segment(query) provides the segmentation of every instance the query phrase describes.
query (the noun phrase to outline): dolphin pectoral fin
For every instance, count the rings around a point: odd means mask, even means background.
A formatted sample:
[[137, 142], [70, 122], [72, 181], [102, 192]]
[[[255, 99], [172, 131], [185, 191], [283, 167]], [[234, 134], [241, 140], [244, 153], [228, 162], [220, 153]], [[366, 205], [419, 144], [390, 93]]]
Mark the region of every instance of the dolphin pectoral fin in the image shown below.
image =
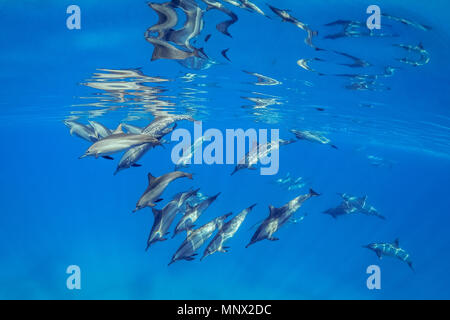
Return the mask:
[[109, 160], [114, 160], [114, 158], [110, 156], [102, 156], [102, 158]]
[[146, 205], [151, 208], [152, 208], [156, 206], [156, 204], [154, 203], [150, 203]]
[[133, 167], [141, 167], [142, 165], [134, 163], [135, 164], [130, 165]]
[[158, 199], [153, 202], [157, 203], [163, 201], [163, 198], [158, 198]]
[[280, 238], [271, 237], [269, 238], [268, 239], [268, 240], [273, 241], [278, 241], [279, 239]]
[[382, 260], [382, 256], [380, 251], [376, 251], [376, 254], [379, 259]]

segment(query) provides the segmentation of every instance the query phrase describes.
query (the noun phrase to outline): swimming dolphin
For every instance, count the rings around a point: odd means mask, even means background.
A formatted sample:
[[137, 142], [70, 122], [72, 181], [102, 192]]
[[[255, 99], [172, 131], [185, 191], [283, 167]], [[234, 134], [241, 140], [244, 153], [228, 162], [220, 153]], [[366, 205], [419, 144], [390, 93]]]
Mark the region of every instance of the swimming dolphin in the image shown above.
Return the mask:
[[240, 170], [245, 169], [255, 170], [256, 169], [255, 165], [263, 158], [267, 156], [270, 152], [276, 150], [281, 146], [296, 142], [295, 140], [286, 140], [278, 139], [280, 140], [264, 143], [266, 144], [258, 144], [253, 147], [238, 163], [235, 167], [234, 171], [229, 175], [233, 175]]
[[203, 260], [207, 256], [212, 254], [216, 252], [227, 252], [228, 247], [224, 246], [225, 242], [229, 239], [233, 237], [238, 230], [245, 219], [248, 213], [250, 213], [253, 208], [256, 204], [254, 204], [249, 207], [245, 209], [224, 225], [209, 244], [204, 251], [202, 258], [199, 260]]
[[348, 58], [354, 61], [352, 62], [354, 63], [342, 63], [338, 65], [348, 66], [347, 67], [355, 68], [368, 67], [372, 65], [366, 61], [359, 58], [351, 55], [344, 52], [333, 50], [333, 52], [337, 54]]
[[105, 138], [113, 133], [112, 132], [112, 131], [100, 123], [95, 121], [88, 121], [92, 128], [93, 128], [98, 140]]
[[331, 141], [320, 133], [306, 130], [302, 131], [291, 129], [290, 131], [295, 135], [297, 139], [302, 140], [306, 140], [312, 142], [328, 145], [329, 145], [333, 148], [338, 149]]
[[148, 250], [151, 245], [152, 244], [159, 241], [164, 241], [168, 239], [164, 237], [169, 233], [168, 231], [177, 213], [179, 213], [186, 201], [197, 193], [199, 189], [191, 190], [175, 195], [173, 199], [160, 210], [152, 207], [152, 209], [154, 216], [154, 222], [147, 241], [147, 246], [146, 250]]
[[323, 212], [324, 214], [328, 214], [335, 218], [340, 216], [359, 213], [371, 216], [375, 216], [381, 219], [385, 220], [386, 218], [380, 214], [378, 212], [373, 206], [368, 204], [367, 200], [367, 196], [360, 197], [352, 196], [343, 192], [342, 194], [338, 194], [342, 197], [343, 201], [340, 205], [334, 208], [329, 209]]
[[[136, 163], [152, 148], [156, 145], [152, 143], [146, 143], [135, 147], [130, 148], [125, 152], [120, 160], [118, 165], [114, 174], [115, 175], [122, 170], [132, 167], [140, 167], [141, 165]], [[162, 137], [167, 134], [173, 131], [176, 127], [176, 122], [173, 127], [166, 128], [159, 133], [159, 135], [153, 135], [154, 138], [161, 142]]]
[[399, 239], [395, 239], [393, 243], [372, 243], [362, 247], [367, 248], [375, 252], [379, 259], [382, 259], [383, 256], [387, 256], [396, 258], [407, 263], [409, 267], [414, 271], [412, 263], [410, 258], [410, 254], [403, 249], [399, 247]]
[[344, 194], [340, 194], [340, 195], [347, 204], [356, 211], [366, 215], [375, 216], [381, 219], [385, 220], [386, 218], [380, 214], [378, 212], [374, 207], [367, 202], [368, 197], [367, 196], [359, 197], [348, 195], [350, 194], [342, 193]]
[[183, 231], [188, 231], [194, 227], [194, 224], [203, 213], [217, 198], [221, 194], [220, 192], [215, 195], [204, 200], [198, 204], [193, 207], [188, 203], [186, 205], [186, 211], [184, 215], [180, 220], [176, 226], [173, 234], [172, 238], [176, 236], [179, 233]]
[[255, 243], [262, 240], [267, 239], [273, 241], [280, 240], [277, 238], [273, 237], [273, 234], [281, 228], [285, 224], [290, 220], [292, 216], [302, 205], [305, 201], [314, 196], [319, 196], [320, 194], [311, 189], [310, 189], [308, 194], [300, 195], [289, 202], [280, 208], [276, 208], [271, 205], [269, 207], [270, 212], [268, 217], [263, 221], [257, 230], [252, 237], [249, 243], [246, 248]]
[[[185, 155], [183, 152], [183, 155], [177, 162], [175, 166], [175, 170], [177, 170], [184, 167], [188, 167], [194, 154], [199, 147], [204, 143], [206, 138], [203, 136], [198, 138], [197, 138], [191, 146], [191, 147], [186, 153]], [[206, 137], [209, 139], [210, 139], [210, 137]]]
[[96, 142], [98, 139], [93, 129], [92, 128], [72, 120], [65, 120], [64, 123], [70, 130], [70, 135], [75, 135], [89, 142]]
[[308, 25], [302, 22], [296, 18], [294, 17], [288, 12], [290, 10], [285, 10], [279, 9], [270, 5], [268, 5], [271, 10], [278, 16], [281, 18], [283, 22], [288, 22], [293, 24], [299, 28], [307, 32], [307, 38], [305, 38], [305, 43], [309, 46], [319, 51], [323, 51], [325, 49], [321, 49], [317, 47], [312, 43], [312, 39], [313, 37], [318, 35], [318, 32], [313, 30], [308, 27]]
[[242, 8], [246, 9], [250, 11], [257, 12], [257, 13], [266, 17], [270, 19], [270, 17], [265, 14], [257, 5], [253, 3], [248, 0], [239, 0], [239, 1], [241, 4]]
[[80, 159], [89, 156], [94, 156], [96, 159], [100, 156], [107, 156], [130, 148], [136, 146], [147, 143], [156, 145], [161, 143], [152, 136], [140, 134], [139, 135], [133, 134], [126, 134], [122, 132], [121, 125], [119, 127], [110, 135], [96, 142], [88, 148], [84, 155], [80, 156]]
[[194, 120], [191, 116], [187, 115], [165, 115], [163, 116], [158, 116], [153, 119], [153, 121], [142, 130], [142, 134], [144, 134], [156, 136], [163, 134], [163, 131], [169, 126], [174, 123], [178, 121], [186, 120], [190, 121], [194, 121]]
[[179, 171], [175, 171], [163, 175], [159, 177], [155, 177], [150, 173], [148, 173], [148, 185], [146, 189], [138, 201], [136, 207], [133, 211], [134, 212], [146, 207], [153, 207], [157, 204], [154, 203], [163, 200], [158, 198], [167, 187], [169, 183], [176, 179], [186, 177], [192, 180], [192, 174]]
[[187, 237], [173, 256], [169, 264], [170, 265], [178, 260], [183, 260], [192, 261], [197, 254], [195, 253], [212, 235], [216, 229], [220, 230], [223, 226], [224, 222], [232, 213], [229, 213], [222, 216], [218, 217], [199, 228], [195, 230], [189, 231]]
[[402, 18], [387, 14], [388, 13], [381, 13], [381, 15], [387, 18], [392, 20], [397, 21], [403, 24], [417, 28], [424, 31], [428, 31], [432, 29], [430, 26], [424, 25], [423, 25], [419, 23]]

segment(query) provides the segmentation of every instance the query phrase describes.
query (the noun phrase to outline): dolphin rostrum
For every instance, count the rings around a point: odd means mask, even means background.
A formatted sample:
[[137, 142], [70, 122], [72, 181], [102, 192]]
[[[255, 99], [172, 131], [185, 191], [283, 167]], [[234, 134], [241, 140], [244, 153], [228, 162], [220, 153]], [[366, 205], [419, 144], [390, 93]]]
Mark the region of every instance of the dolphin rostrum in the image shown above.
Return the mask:
[[173, 199], [160, 210], [152, 207], [152, 209], [154, 216], [154, 222], [150, 233], [147, 242], [147, 246], [146, 250], [154, 243], [158, 241], [164, 241], [168, 239], [164, 237], [169, 233], [168, 231], [177, 213], [179, 213], [182, 209], [186, 201], [193, 196], [196, 195], [199, 189], [194, 190], [190, 190], [186, 192], [179, 193], [175, 195]]
[[273, 234], [281, 228], [285, 224], [290, 220], [292, 216], [302, 205], [306, 200], [314, 196], [319, 196], [319, 194], [310, 188], [309, 193], [304, 195], [300, 195], [289, 202], [280, 208], [276, 208], [271, 205], [269, 207], [270, 212], [268, 217], [263, 221], [254, 234], [246, 248], [255, 243], [262, 240], [267, 239], [273, 241], [280, 240], [277, 238], [273, 237]]
[[186, 210], [185, 215], [181, 218], [176, 227], [174, 231], [173, 236], [174, 237], [179, 233], [186, 230], [187, 231], [191, 229], [195, 226], [194, 224], [197, 220], [203, 213], [217, 198], [220, 194], [220, 192], [215, 195], [204, 200], [198, 204], [193, 207], [188, 203], [186, 205]]
[[199, 228], [195, 230], [189, 231], [187, 237], [173, 256], [169, 264], [169, 265], [173, 263], [178, 260], [183, 260], [192, 261], [197, 254], [195, 253], [212, 235], [216, 229], [220, 230], [223, 226], [224, 222], [232, 213], [229, 213], [222, 216], [218, 217]]
[[250, 213], [253, 208], [256, 204], [253, 204], [234, 217], [234, 218], [227, 222], [208, 245], [206, 248], [202, 257], [200, 260], [202, 260], [206, 257], [216, 252], [227, 252], [228, 247], [224, 246], [225, 242], [229, 239], [233, 237], [238, 230], [245, 219], [248, 213]]
[[148, 186], [138, 201], [136, 207], [133, 211], [134, 212], [146, 207], [153, 207], [157, 204], [154, 203], [163, 200], [158, 198], [167, 187], [169, 183], [176, 179], [180, 178], [185, 177], [192, 179], [192, 174], [179, 171], [175, 171], [163, 175], [158, 177], [154, 177], [151, 173], [148, 173]]
[[371, 250], [375, 252], [379, 259], [382, 259], [383, 256], [387, 256], [396, 258], [407, 263], [410, 268], [414, 270], [412, 264], [412, 262], [410, 258], [410, 254], [402, 248], [399, 247], [399, 240], [395, 239], [393, 243], [372, 243], [363, 247]]

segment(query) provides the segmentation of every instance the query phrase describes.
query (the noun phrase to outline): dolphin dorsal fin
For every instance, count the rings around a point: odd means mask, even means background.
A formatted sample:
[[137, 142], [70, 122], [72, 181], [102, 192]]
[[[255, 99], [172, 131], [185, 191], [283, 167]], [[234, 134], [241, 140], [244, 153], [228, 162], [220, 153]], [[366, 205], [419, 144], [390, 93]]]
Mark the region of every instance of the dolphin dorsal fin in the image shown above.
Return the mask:
[[122, 124], [121, 122], [115, 130], [114, 130], [112, 134], [120, 134], [124, 133], [122, 129]]
[[273, 205], [269, 205], [269, 209], [270, 213], [269, 216], [272, 217], [275, 213], [276, 209]]
[[399, 240], [400, 239], [396, 238], [393, 243], [393, 244], [397, 249], [399, 246]]
[[148, 176], [148, 184], [150, 185], [156, 178], [149, 172], [147, 176]]

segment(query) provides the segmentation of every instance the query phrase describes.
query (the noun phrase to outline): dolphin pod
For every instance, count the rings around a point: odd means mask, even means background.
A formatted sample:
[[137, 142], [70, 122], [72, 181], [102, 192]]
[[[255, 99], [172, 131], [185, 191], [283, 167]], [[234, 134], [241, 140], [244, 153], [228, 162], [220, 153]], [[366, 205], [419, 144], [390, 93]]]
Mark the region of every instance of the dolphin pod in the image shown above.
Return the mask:
[[[217, 252], [227, 252], [226, 242], [236, 234], [255, 205], [250, 206], [232, 218], [230, 213], [217, 217], [202, 225], [201, 219], [213, 210], [207, 210], [220, 194], [209, 197], [199, 194], [198, 189], [178, 193], [160, 209], [156, 208], [163, 200], [161, 196], [173, 181], [185, 177], [192, 179], [192, 173], [174, 171], [155, 177], [148, 173], [148, 186], [137, 202], [133, 212], [149, 207], [155, 217], [147, 241], [147, 250], [157, 242], [167, 241], [173, 223], [180, 217], [173, 230], [173, 236], [186, 231], [186, 238], [173, 256], [169, 264], [181, 260], [192, 261], [202, 246], [206, 245], [201, 260]], [[231, 19], [218, 23], [215, 28], [225, 36], [231, 37], [230, 27], [238, 21], [238, 16], [217, 0], [200, 0], [207, 6], [204, 10], [193, 0], [173, 0], [163, 3], [148, 3], [158, 16], [158, 22], [146, 30], [145, 39], [154, 46], [152, 60], [165, 59], [177, 60], [180, 64], [193, 68], [213, 64], [202, 48], [197, 47], [196, 39], [202, 34], [205, 22], [204, 15], [210, 10], [218, 10]], [[70, 129], [70, 133], [92, 144], [82, 157], [90, 156], [111, 159], [110, 155], [124, 151], [115, 173], [127, 168], [141, 166], [138, 162], [151, 148], [162, 144], [163, 137], [175, 129], [179, 120], [195, 121], [190, 115], [172, 115], [157, 111], [152, 113], [154, 117], [151, 123], [143, 127], [123, 123], [114, 131], [99, 122], [90, 120], [86, 125], [71, 119], [65, 120], [64, 124]], [[318, 75], [334, 76], [348, 79], [352, 82], [345, 88], [352, 90], [375, 90], [379, 79], [393, 76], [401, 68], [394, 64], [381, 67], [384, 71], [371, 75], [369, 71], [358, 73], [354, 70], [370, 67], [371, 63], [355, 55], [339, 51], [318, 48], [313, 42], [319, 33], [292, 15], [289, 10], [282, 10], [269, 5], [270, 10], [284, 21], [294, 25], [307, 33], [305, 43], [311, 48], [339, 59], [335, 64], [352, 69], [338, 74], [325, 74], [317, 72]], [[269, 216], [262, 221], [246, 247], [266, 239], [272, 241], [279, 240], [273, 235], [286, 224], [302, 221], [306, 214], [296, 219], [294, 215], [309, 198], [320, 195], [310, 188], [309, 193], [298, 196], [279, 208], [269, 206]], [[282, 145], [304, 140], [337, 148], [330, 139], [319, 132], [292, 129], [297, 140], [279, 140], [277, 144], [258, 145], [246, 155], [241, 163], [237, 165], [232, 174], [242, 169], [253, 169], [261, 157]], [[122, 90], [127, 87], [142, 91], [142, 96], [163, 92], [160, 88], [147, 88], [140, 84], [146, 82], [140, 69], [130, 70], [117, 70], [109, 75], [110, 79], [118, 79], [122, 77], [139, 78], [133, 85], [117, 83], [90, 82], [85, 85], [106, 90], [122, 103], [126, 101]], [[360, 214], [385, 219], [368, 201], [368, 196], [358, 197], [341, 193], [342, 203], [324, 212], [335, 218], [346, 215]], [[327, 24], [328, 27], [339, 26], [344, 30], [336, 34], [326, 35], [324, 39], [354, 38], [370, 36], [388, 37], [396, 34], [376, 33], [366, 30], [364, 23], [350, 20], [338, 20]], [[378, 257], [391, 256], [404, 261], [412, 268], [409, 253], [400, 247], [397, 240], [391, 243], [373, 243], [364, 247], [375, 252]], [[413, 66], [421, 66], [431, 61], [429, 53], [421, 43], [417, 45], [393, 44], [416, 59], [408, 56], [396, 61]], [[264, 11], [248, 0], [224, 0], [227, 4], [268, 17]], [[287, 176], [276, 181], [290, 191], [306, 186], [304, 179]], [[242, 71], [256, 78], [254, 85], [261, 86], [281, 85], [282, 81], [254, 72]], [[245, 98], [257, 104], [255, 108], [262, 109], [278, 103], [276, 98]], [[430, 27], [408, 20], [384, 14], [389, 19], [428, 32]], [[308, 63], [315, 61], [326, 62], [327, 60], [317, 57], [297, 59], [297, 65], [306, 70], [316, 72]], [[225, 49], [220, 52], [226, 60], [230, 61], [227, 53], [229, 49]], [[186, 166], [187, 162], [181, 161], [174, 170]], [[191, 150], [200, 144], [204, 141], [198, 139]], [[205, 39], [205, 44], [212, 37], [209, 33]], [[191, 80], [200, 75], [190, 74]], [[183, 20], [183, 25], [177, 28]]]

